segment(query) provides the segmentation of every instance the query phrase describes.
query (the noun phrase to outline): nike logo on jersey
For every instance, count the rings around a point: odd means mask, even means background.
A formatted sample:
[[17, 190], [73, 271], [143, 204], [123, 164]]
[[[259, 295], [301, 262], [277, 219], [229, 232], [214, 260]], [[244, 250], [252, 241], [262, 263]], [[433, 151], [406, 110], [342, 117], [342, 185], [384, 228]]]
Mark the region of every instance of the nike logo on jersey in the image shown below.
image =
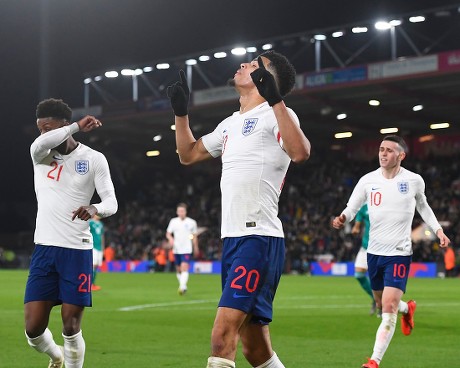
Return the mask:
[[55, 155], [51, 156], [56, 160], [63, 160], [63, 158]]
[[238, 294], [235, 292], [234, 291], [233, 298], [247, 298], [250, 296], [246, 295], [242, 295]]
[[371, 190], [377, 190], [380, 188], [378, 187], [374, 187], [376, 188], [372, 187]]

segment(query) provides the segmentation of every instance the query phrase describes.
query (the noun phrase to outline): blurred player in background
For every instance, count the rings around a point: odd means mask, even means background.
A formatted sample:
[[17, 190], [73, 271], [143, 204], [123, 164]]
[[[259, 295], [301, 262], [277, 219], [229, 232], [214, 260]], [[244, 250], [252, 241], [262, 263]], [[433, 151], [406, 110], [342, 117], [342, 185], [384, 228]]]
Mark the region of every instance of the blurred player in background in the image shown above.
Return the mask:
[[197, 228], [197, 224], [195, 220], [187, 217], [187, 206], [183, 203], [179, 203], [176, 210], [177, 217], [171, 219], [168, 225], [166, 233], [166, 237], [173, 250], [176, 269], [176, 275], [179, 282], [179, 287], [178, 291], [180, 295], [184, 295], [187, 291], [187, 285], [189, 277], [189, 265], [192, 255], [192, 251], [196, 256], [199, 254]]
[[406, 156], [408, 149], [406, 143], [401, 137], [395, 135], [385, 136], [379, 147], [379, 157], [380, 167], [376, 170], [365, 175], [359, 180], [350, 197], [347, 206], [340, 216], [334, 218], [331, 225], [337, 229], [342, 228], [346, 221], [350, 222], [365, 202], [368, 206], [369, 216], [371, 224], [367, 260], [371, 285], [378, 308], [382, 308], [382, 321], [377, 331], [372, 357], [361, 367], [366, 368], [378, 368], [394, 334], [398, 312], [402, 312], [401, 325], [403, 335], [410, 335], [414, 326], [414, 314], [416, 307], [415, 301], [403, 302], [401, 299], [406, 287], [412, 256], [411, 227], [414, 215], [416, 209], [440, 240], [440, 247], [447, 247], [450, 241], [443, 231], [426, 199], [425, 192], [425, 183], [421, 176], [402, 167], [401, 162]]
[[103, 260], [104, 248], [104, 225], [101, 220], [101, 217], [97, 214], [92, 217], [89, 221], [90, 231], [92, 235], [93, 239], [93, 265], [92, 284], [91, 291], [97, 291], [101, 289], [101, 287], [95, 283], [98, 270], [99, 267], [102, 266]]
[[285, 248], [282, 224], [277, 216], [279, 198], [290, 161], [301, 162], [307, 160], [310, 154], [310, 143], [300, 128], [298, 119], [294, 112], [284, 104], [283, 97], [291, 91], [295, 82], [295, 70], [283, 55], [271, 51], [263, 54], [251, 62], [241, 64], [231, 81], [240, 96], [240, 110], [221, 122], [214, 131], [196, 141], [189, 126], [188, 105], [190, 94], [184, 72], [180, 71], [180, 80], [167, 89], [175, 115], [176, 141], [180, 159], [183, 164], [190, 164], [215, 157], [222, 157], [221, 189], [222, 193], [222, 233], [223, 243], [222, 266], [222, 294], [211, 334], [211, 355], [208, 360], [207, 368], [234, 367], [238, 341], [242, 342], [244, 356], [253, 367], [263, 367], [280, 368], [284, 367], [271, 345], [269, 330], [269, 324], [272, 320], [272, 304], [284, 264]]
[[367, 204], [364, 204], [355, 216], [355, 223], [351, 231], [352, 234], [361, 238], [361, 244], [360, 249], [355, 258], [355, 277], [365, 292], [371, 297], [372, 301], [370, 315], [377, 313], [379, 318], [381, 315], [381, 311], [376, 306], [371, 287], [369, 278], [367, 274], [368, 267], [367, 262], [367, 251], [368, 245], [370, 224]]
[[[34, 171], [34, 179], [38, 208], [34, 238], [35, 248], [32, 256], [24, 300], [25, 324], [25, 333], [29, 345], [39, 352], [47, 354], [50, 358], [49, 368], [60, 368], [65, 364], [65, 368], [82, 368], [85, 351], [85, 342], [82, 335], [81, 323], [85, 306], [91, 306], [92, 252], [92, 238], [87, 221], [96, 214], [102, 217], [110, 216], [116, 212], [118, 207], [107, 161], [104, 155], [76, 141], [72, 135], [80, 131], [89, 132], [101, 126], [101, 122], [92, 116], [87, 116], [78, 122], [71, 123], [72, 110], [62, 100], [48, 99], [39, 103], [36, 110], [37, 124], [40, 135], [32, 144], [30, 148]], [[61, 316], [63, 325], [62, 334], [64, 341], [64, 348], [56, 344], [48, 327], [50, 313], [53, 307], [62, 303]], [[101, 199], [101, 203], [89, 204], [95, 190]]]

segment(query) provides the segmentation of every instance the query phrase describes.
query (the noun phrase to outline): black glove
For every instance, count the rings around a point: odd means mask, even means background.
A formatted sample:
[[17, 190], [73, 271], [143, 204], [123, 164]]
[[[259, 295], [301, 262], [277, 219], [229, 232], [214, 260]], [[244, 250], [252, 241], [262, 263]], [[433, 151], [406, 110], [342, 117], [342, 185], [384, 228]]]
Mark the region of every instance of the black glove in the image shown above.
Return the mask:
[[270, 106], [282, 101], [282, 97], [280, 94], [273, 75], [266, 69], [260, 56], [259, 55], [258, 62], [259, 68], [250, 74], [252, 79], [258, 90], [260, 95], [268, 102]]
[[184, 70], [180, 70], [179, 74], [180, 76], [180, 80], [171, 85], [167, 89], [167, 95], [170, 100], [173, 111], [176, 116], [184, 116], [188, 115], [188, 105], [190, 97], [190, 92]]

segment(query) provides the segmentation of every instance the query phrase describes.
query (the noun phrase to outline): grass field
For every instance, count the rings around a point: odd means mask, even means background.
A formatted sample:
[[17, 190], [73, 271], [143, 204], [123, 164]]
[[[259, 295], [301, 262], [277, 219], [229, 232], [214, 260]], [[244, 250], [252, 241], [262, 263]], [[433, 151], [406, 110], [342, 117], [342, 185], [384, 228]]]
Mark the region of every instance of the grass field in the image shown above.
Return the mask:
[[[177, 293], [177, 281], [174, 274], [113, 274], [99, 274], [98, 281], [103, 290], [93, 293], [93, 307], [86, 310], [82, 328], [86, 344], [85, 367], [93, 368], [144, 367], [173, 367], [204, 368], [209, 352], [210, 334], [219, 295], [219, 277], [214, 275], [191, 275], [188, 295], [180, 297]], [[274, 322], [270, 325], [274, 348], [287, 368], [324, 367], [356, 368], [361, 366], [366, 356], [370, 356], [379, 319], [368, 316], [370, 301], [353, 278], [338, 278], [295, 276], [283, 276], [275, 303]], [[381, 365], [382, 368], [419, 368], [460, 367], [458, 352], [460, 337], [460, 278], [454, 279], [410, 279], [405, 299], [417, 299], [416, 327], [410, 337], [402, 336], [399, 320], [394, 337]], [[28, 346], [24, 336], [22, 298], [27, 275], [27, 271], [0, 271], [0, 339], [2, 348], [0, 367], [16, 368], [25, 367], [47, 367], [47, 357], [36, 352]], [[59, 308], [54, 308], [49, 326], [58, 343], [62, 344]], [[239, 350], [236, 367], [249, 367]]]

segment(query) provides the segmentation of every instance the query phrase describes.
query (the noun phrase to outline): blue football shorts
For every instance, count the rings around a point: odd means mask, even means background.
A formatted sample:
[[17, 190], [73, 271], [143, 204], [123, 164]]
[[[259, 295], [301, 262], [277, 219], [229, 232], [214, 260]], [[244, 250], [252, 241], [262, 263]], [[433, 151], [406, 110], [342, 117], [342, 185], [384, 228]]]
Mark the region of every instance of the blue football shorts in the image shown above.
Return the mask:
[[92, 249], [86, 250], [75, 249], [51, 246], [36, 245], [32, 257], [25, 293], [24, 303], [35, 301], [55, 301], [57, 305], [63, 303], [81, 306], [92, 306], [91, 290], [92, 280]]
[[222, 266], [222, 295], [218, 307], [226, 307], [240, 310], [253, 316], [251, 322], [266, 324], [272, 321], [272, 305], [283, 269], [285, 256], [285, 243], [283, 238], [264, 236], [251, 235], [240, 237], [224, 238], [223, 243]]
[[410, 256], [381, 256], [368, 253], [367, 255], [368, 265], [368, 272], [372, 289], [377, 291], [382, 290], [387, 286], [397, 288], [405, 292], [409, 274], [412, 257]]
[[174, 262], [176, 266], [180, 266], [183, 263], [190, 263], [191, 259], [191, 254], [174, 254]]

